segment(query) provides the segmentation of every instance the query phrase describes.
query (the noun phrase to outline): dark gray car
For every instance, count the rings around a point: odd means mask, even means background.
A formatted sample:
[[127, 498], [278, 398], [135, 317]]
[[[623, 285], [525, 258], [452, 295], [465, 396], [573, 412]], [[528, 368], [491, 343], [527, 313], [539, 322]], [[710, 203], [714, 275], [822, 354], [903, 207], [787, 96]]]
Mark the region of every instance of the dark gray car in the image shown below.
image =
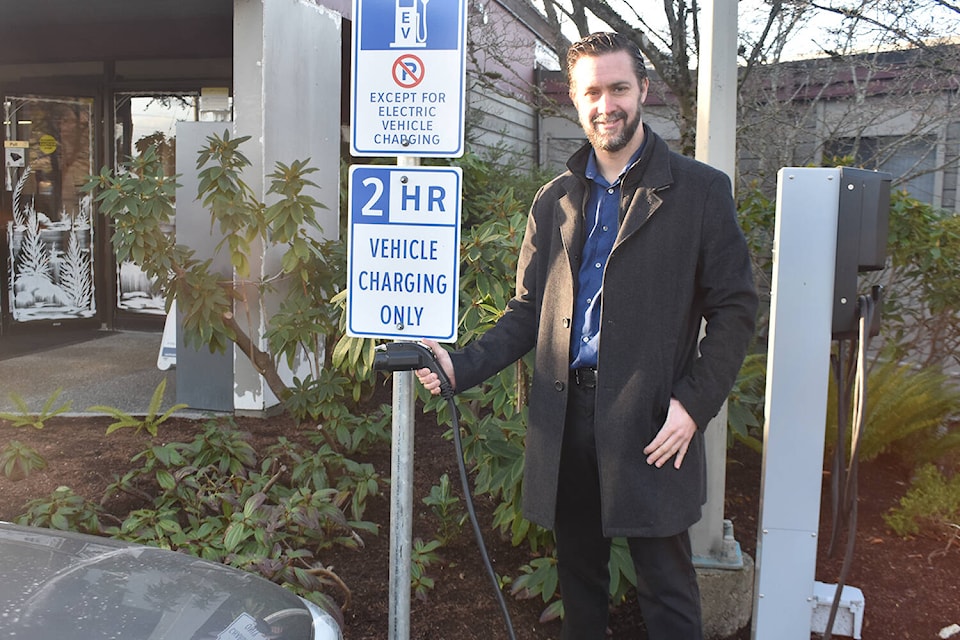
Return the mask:
[[185, 554], [93, 536], [0, 523], [0, 638], [31, 640], [66, 638], [73, 640], [342, 640], [340, 628], [332, 616], [293, 593], [261, 577]]

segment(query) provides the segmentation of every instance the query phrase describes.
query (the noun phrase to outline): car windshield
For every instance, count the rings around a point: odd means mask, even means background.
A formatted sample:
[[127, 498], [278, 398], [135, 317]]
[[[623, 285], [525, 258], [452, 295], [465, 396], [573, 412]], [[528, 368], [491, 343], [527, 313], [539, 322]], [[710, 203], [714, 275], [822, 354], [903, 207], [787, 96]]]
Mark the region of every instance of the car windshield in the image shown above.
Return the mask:
[[181, 554], [144, 547], [131, 547], [60, 537], [50, 537], [5, 531], [0, 543], [0, 554], [4, 559], [4, 578], [0, 583], [0, 615], [5, 627], [14, 626], [17, 639], [82, 638], [165, 640], [214, 639], [221, 640], [309, 640], [312, 636], [312, 616], [299, 598], [262, 578]]

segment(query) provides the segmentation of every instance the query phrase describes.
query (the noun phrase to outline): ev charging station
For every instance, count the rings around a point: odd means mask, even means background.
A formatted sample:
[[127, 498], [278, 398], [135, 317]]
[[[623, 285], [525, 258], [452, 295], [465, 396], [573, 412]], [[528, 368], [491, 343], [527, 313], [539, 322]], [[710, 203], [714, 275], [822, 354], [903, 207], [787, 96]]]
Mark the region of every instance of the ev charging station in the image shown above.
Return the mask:
[[858, 322], [864, 324], [859, 307], [857, 273], [883, 268], [888, 227], [890, 175], [853, 168], [784, 168], [779, 171], [768, 353], [760, 522], [758, 532], [752, 635], [753, 640], [809, 640], [811, 632], [822, 632], [823, 607], [832, 608], [831, 619], [842, 602], [843, 610], [831, 625], [831, 633], [860, 638], [864, 601], [859, 589], [815, 582], [824, 448], [825, 425], [832, 339], [858, 334]]

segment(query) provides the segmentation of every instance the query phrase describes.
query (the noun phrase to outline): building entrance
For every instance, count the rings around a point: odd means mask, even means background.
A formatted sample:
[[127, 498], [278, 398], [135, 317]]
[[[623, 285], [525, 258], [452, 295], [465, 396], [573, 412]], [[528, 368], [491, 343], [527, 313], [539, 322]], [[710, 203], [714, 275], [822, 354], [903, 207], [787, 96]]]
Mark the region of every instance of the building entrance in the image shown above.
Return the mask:
[[[162, 163], [165, 175], [172, 176], [178, 172], [175, 165], [176, 147], [176, 126], [178, 122], [194, 122], [200, 118], [200, 98], [198, 93], [161, 93], [123, 92], [114, 96], [114, 121], [115, 169], [122, 170], [123, 165], [152, 147]], [[117, 263], [116, 316], [118, 323], [124, 324], [136, 316], [165, 316], [165, 295], [137, 264], [129, 260]], [[176, 233], [172, 222], [166, 231], [171, 234]]]
[[97, 292], [98, 282], [95, 266], [95, 222], [91, 197], [80, 189], [94, 170], [94, 99], [81, 97], [5, 96], [3, 100], [4, 126], [4, 182], [2, 216], [6, 254], [3, 294], [4, 324], [55, 321], [98, 320]]

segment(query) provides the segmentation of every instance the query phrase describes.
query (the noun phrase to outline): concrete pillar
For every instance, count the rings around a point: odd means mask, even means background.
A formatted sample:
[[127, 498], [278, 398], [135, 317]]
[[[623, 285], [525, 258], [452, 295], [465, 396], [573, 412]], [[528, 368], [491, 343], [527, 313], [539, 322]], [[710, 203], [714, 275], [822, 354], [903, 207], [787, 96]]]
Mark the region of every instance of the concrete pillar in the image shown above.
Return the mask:
[[[288, 164], [295, 160], [307, 160], [320, 170], [310, 176], [320, 187], [312, 195], [329, 208], [317, 214], [326, 237], [336, 237], [338, 232], [341, 88], [341, 14], [312, 0], [234, 0], [234, 131], [237, 136], [252, 136], [241, 150], [253, 163], [243, 178], [260, 200], [266, 201], [267, 182], [263, 175], [272, 171], [277, 161]], [[245, 355], [237, 350], [234, 355], [234, 402], [237, 413], [262, 413], [279, 402], [254, 370]], [[235, 315], [265, 350], [263, 334], [283, 292], [261, 296], [254, 288], [247, 288], [247, 301], [237, 303]], [[256, 249], [250, 259], [252, 274], [276, 273], [279, 269], [280, 254]]]
[[[701, 587], [705, 638], [712, 639], [729, 637], [750, 622], [754, 576], [754, 562], [742, 555], [735, 539], [732, 524], [724, 519], [727, 413], [725, 405], [707, 428], [706, 439], [708, 499], [702, 520], [691, 528], [691, 539]], [[737, 25], [737, 0], [708, 0], [702, 4], [698, 80], [697, 158], [725, 172], [734, 184], [736, 163]]]
[[[737, 20], [737, 0], [708, 0], [701, 5], [701, 42], [699, 54], [698, 103], [696, 158], [726, 172], [733, 182], [736, 164]], [[738, 560], [738, 552], [729, 529], [725, 538], [723, 515], [727, 429], [726, 405], [709, 426], [706, 433], [706, 444], [708, 467], [708, 498], [703, 517], [690, 531], [694, 554], [700, 566], [730, 565], [732, 569], [742, 567], [742, 559]]]

